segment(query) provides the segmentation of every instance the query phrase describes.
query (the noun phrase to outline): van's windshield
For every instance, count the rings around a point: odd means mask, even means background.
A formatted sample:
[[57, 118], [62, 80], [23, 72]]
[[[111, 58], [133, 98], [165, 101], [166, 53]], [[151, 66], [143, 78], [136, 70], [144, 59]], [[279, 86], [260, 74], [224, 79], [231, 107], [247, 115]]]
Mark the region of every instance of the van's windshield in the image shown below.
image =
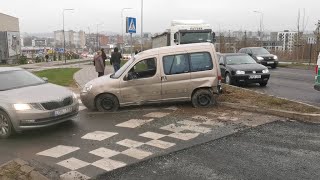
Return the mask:
[[123, 74], [130, 65], [134, 62], [135, 58], [134, 56], [133, 58], [132, 58], [125, 63], [118, 71], [110, 76], [110, 78], [117, 79]]

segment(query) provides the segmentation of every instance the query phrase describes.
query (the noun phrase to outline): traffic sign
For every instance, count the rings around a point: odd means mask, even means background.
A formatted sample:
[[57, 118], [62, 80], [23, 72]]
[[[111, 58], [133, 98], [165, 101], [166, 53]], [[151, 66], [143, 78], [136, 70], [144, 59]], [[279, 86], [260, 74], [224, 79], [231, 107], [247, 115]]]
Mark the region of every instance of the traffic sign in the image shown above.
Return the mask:
[[127, 17], [126, 20], [126, 32], [128, 33], [132, 33], [130, 34], [135, 33], [136, 33], [136, 18], [131, 17]]

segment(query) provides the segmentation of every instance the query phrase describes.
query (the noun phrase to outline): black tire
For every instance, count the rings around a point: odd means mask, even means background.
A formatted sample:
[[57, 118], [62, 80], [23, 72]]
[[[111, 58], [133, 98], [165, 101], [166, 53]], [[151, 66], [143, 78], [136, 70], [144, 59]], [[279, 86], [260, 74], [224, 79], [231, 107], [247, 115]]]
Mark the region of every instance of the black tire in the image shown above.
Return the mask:
[[117, 111], [119, 107], [119, 103], [118, 98], [113, 95], [109, 94], [101, 94], [103, 95], [99, 95], [96, 100], [95, 103], [97, 110], [101, 112], [112, 112]]
[[10, 117], [4, 112], [5, 111], [0, 110], [0, 139], [2, 139], [9, 138], [13, 133], [14, 135], [14, 130], [12, 126]]
[[225, 83], [229, 85], [233, 85], [233, 82], [231, 77], [229, 73], [226, 73], [225, 78]]
[[212, 92], [210, 90], [206, 89], [199, 89], [193, 94], [192, 99], [192, 103], [193, 107], [198, 108], [198, 107], [205, 108], [209, 107], [216, 104], [216, 101], [214, 97]]
[[265, 87], [267, 84], [267, 82], [262, 82], [264, 83], [260, 83], [258, 84], [262, 87]]

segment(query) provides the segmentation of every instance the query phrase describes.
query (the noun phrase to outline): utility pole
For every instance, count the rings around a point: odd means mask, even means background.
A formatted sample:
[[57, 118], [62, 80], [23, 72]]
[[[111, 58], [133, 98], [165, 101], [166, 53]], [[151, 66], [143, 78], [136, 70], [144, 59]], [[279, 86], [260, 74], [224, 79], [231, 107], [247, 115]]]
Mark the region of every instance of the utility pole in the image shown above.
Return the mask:
[[319, 54], [320, 50], [319, 51], [320, 43], [319, 45], [320, 41], [320, 20], [318, 20], [318, 24], [316, 24], [317, 26], [317, 31], [316, 29], [317, 35], [317, 47], [316, 45], [317, 49], [317, 56]]
[[143, 51], [144, 38], [143, 35], [143, 0], [141, 0], [141, 50], [139, 51]]
[[72, 11], [75, 9], [63, 9], [63, 40], [64, 44], [63, 42], [64, 46], [64, 58], [66, 64], [66, 51], [65, 36], [65, 20], [64, 15], [65, 11]]

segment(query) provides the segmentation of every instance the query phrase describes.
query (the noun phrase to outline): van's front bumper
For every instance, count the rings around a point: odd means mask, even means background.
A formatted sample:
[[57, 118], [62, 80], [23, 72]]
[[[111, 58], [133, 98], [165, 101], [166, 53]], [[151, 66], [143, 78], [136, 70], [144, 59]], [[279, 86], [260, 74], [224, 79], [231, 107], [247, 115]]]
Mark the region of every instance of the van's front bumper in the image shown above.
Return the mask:
[[320, 84], [316, 84], [315, 86], [314, 84], [314, 89], [318, 91], [320, 91]]

